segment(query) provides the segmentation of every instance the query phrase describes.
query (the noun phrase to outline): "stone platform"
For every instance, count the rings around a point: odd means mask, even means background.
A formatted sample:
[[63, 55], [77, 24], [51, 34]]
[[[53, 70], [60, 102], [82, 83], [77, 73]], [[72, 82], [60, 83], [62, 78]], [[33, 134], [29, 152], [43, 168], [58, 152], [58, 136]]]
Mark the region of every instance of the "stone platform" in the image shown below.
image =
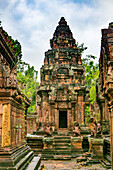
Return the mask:
[[[87, 165], [96, 164], [100, 163], [106, 168], [110, 168], [111, 166], [110, 149], [110, 142], [108, 139], [102, 138], [91, 138], [90, 135], [85, 135], [78, 137], [69, 136], [62, 134], [58, 135], [60, 134], [56, 133], [57, 135], [51, 137], [47, 137], [35, 135], [28, 135], [27, 139], [29, 147], [31, 143], [31, 147], [34, 152], [35, 150], [35, 154], [42, 153], [42, 160], [66, 160], [68, 161], [75, 158], [80, 162], [85, 161]], [[41, 147], [38, 151], [38, 146], [42, 146]], [[106, 153], [105, 151], [103, 152], [105, 149], [106, 146]], [[35, 143], [32, 142], [35, 140]]]
[[[66, 159], [68, 160], [75, 157], [80, 156], [83, 152], [83, 146], [84, 138], [83, 136], [77, 137], [69, 136], [62, 134], [51, 137], [47, 137], [35, 135], [29, 135], [27, 136], [27, 140], [28, 144], [34, 152], [36, 154], [42, 153], [42, 159], [53, 159], [57, 160], [59, 159], [66, 160]], [[89, 143], [85, 144], [88, 145], [89, 148]], [[87, 136], [86, 138], [88, 138]]]

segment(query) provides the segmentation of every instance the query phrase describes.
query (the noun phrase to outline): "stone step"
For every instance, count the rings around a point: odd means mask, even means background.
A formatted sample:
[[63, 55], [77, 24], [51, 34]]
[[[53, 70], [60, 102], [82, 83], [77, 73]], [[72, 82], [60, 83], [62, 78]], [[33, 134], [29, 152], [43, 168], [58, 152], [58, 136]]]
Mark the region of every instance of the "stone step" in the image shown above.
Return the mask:
[[61, 150], [61, 149], [64, 150], [71, 150], [71, 147], [63, 146], [55, 146], [54, 149]]
[[33, 151], [30, 152], [22, 159], [16, 164], [17, 165], [13, 167], [15, 168], [19, 170], [19, 169], [24, 170], [25, 170], [25, 169], [29, 164], [33, 158], [34, 154], [33, 156]]
[[88, 152], [86, 152], [85, 155], [86, 159], [87, 158], [92, 156], [92, 153]]
[[37, 170], [40, 166], [41, 161], [41, 157], [39, 156], [36, 157], [36, 155], [32, 160], [31, 162], [26, 169], [27, 170]]
[[79, 156], [76, 160], [77, 162], [81, 162], [84, 161], [84, 162], [88, 160], [84, 157], [82, 155], [80, 158]]
[[55, 155], [71, 155], [71, 150], [55, 150]]
[[71, 143], [55, 143], [54, 146], [60, 146], [71, 147]]
[[85, 163], [90, 164], [95, 164], [98, 163], [96, 164], [100, 163], [100, 160], [99, 159], [91, 158], [87, 158], [87, 162]]
[[58, 143], [70, 143], [72, 141], [69, 139], [55, 139], [55, 141], [53, 142]]
[[44, 154], [46, 153], [42, 154], [41, 160], [42, 159], [43, 160], [47, 160], [54, 159], [54, 154], [46, 154], [48, 153]]
[[36, 148], [33, 149], [34, 155], [37, 155], [42, 153], [42, 149]]
[[71, 137], [67, 136], [54, 136], [54, 139], [65, 139], [63, 140], [67, 139], [70, 139], [71, 141]]
[[105, 160], [101, 160], [101, 164], [102, 164], [104, 168], [108, 169], [111, 168], [111, 162], [110, 164], [107, 160], [103, 159]]
[[43, 146], [43, 143], [39, 143], [35, 142], [34, 143], [33, 141], [28, 143], [29, 145], [30, 146], [39, 146], [37, 147]]
[[42, 154], [54, 154], [54, 150], [52, 149], [44, 149], [42, 152]]
[[[22, 159], [26, 154], [30, 152], [30, 147], [28, 146], [23, 147], [22, 145], [22, 149], [20, 148], [19, 147], [18, 151], [14, 152], [12, 155], [12, 157], [15, 163], [17, 163], [19, 159]], [[20, 152], [20, 150], [21, 150], [21, 151]]]
[[62, 148], [56, 148], [54, 149], [55, 153], [57, 151], [61, 152], [59, 151], [70, 151], [71, 153], [71, 148], [66, 148], [68, 149]]
[[111, 156], [110, 155], [106, 155], [105, 158], [110, 164], [111, 162]]
[[71, 159], [71, 155], [54, 155], [54, 160], [70, 160]]

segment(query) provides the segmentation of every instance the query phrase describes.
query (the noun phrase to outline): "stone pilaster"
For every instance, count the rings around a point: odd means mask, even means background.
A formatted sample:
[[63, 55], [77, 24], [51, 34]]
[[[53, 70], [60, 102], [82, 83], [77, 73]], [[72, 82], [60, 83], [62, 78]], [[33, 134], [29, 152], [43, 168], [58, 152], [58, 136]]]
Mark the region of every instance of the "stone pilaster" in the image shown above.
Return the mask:
[[83, 151], [82, 147], [83, 137], [71, 137], [71, 147], [72, 153], [74, 156], [82, 153]]
[[104, 139], [100, 138], [91, 138], [90, 142], [91, 140], [91, 149], [93, 153], [96, 157], [96, 158], [101, 159], [103, 158], [103, 145]]

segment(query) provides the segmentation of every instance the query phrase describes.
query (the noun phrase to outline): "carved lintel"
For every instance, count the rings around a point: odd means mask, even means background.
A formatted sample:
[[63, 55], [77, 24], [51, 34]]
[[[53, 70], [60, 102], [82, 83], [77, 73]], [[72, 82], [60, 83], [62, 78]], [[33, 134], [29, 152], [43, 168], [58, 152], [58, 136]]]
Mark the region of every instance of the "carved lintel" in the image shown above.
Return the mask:
[[3, 110], [2, 125], [2, 147], [10, 146], [11, 144], [10, 129], [11, 131], [10, 126], [10, 104], [6, 104], [3, 106]]

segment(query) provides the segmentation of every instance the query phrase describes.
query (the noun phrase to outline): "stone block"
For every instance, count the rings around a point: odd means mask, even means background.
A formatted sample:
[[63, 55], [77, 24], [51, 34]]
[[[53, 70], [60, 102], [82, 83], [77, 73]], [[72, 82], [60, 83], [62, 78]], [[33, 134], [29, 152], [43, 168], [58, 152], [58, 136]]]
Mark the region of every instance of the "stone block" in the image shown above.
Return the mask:
[[76, 150], [81, 151], [82, 151], [82, 145], [83, 137], [71, 137], [71, 143], [72, 149], [78, 151]]
[[103, 158], [103, 144], [104, 140], [102, 138], [100, 139], [96, 138], [92, 138], [91, 141], [91, 149], [94, 155], [95, 154], [98, 158], [102, 159], [100, 158]]
[[44, 148], [42, 149], [48, 149], [46, 148], [51, 149], [53, 148], [53, 146], [54, 138], [52, 137], [45, 137], [43, 138], [43, 142]]

